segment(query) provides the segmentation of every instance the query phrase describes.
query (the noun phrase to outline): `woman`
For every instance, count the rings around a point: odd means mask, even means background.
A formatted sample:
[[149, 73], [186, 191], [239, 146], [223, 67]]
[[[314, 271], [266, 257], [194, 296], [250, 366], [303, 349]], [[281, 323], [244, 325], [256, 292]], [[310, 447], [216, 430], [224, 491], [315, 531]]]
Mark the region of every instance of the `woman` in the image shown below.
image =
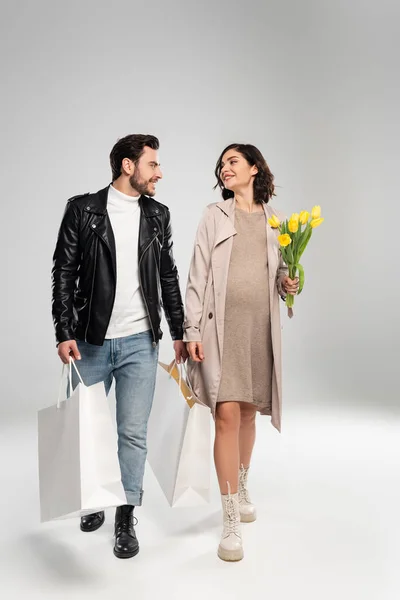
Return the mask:
[[209, 406], [215, 419], [216, 429], [214, 456], [223, 505], [223, 531], [218, 551], [219, 558], [229, 561], [241, 560], [243, 556], [240, 522], [250, 522], [256, 519], [256, 510], [250, 499], [247, 488], [248, 471], [255, 439], [255, 420], [257, 411], [265, 415], [271, 415], [272, 424], [280, 431], [281, 399], [281, 335], [279, 298], [298, 291], [298, 281], [290, 279], [281, 255], [276, 231], [269, 226], [268, 219], [274, 214], [282, 216], [268, 205], [274, 193], [273, 175], [259, 150], [252, 145], [232, 144], [223, 151], [216, 165], [215, 173], [224, 201], [208, 206], [198, 228], [189, 274], [186, 298], [185, 339], [190, 357], [187, 373], [194, 392], [200, 402]]

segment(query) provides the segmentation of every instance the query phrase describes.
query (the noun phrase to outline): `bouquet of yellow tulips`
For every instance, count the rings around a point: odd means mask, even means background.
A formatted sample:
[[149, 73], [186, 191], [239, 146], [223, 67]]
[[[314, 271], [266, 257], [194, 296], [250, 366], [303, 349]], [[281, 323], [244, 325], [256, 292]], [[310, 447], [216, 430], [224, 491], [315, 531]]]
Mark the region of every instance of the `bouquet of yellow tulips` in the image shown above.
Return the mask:
[[[290, 218], [281, 223], [275, 214], [268, 221], [272, 228], [279, 230], [280, 234], [278, 238], [283, 259], [288, 267], [290, 279], [295, 279], [298, 272], [299, 282], [298, 294], [300, 294], [304, 286], [304, 270], [299, 261], [311, 237], [314, 228], [318, 227], [324, 220], [321, 216], [321, 206], [314, 206], [311, 212], [303, 211], [299, 214], [294, 212]], [[289, 316], [293, 314], [292, 308], [294, 304], [294, 296], [287, 293], [286, 300]]]

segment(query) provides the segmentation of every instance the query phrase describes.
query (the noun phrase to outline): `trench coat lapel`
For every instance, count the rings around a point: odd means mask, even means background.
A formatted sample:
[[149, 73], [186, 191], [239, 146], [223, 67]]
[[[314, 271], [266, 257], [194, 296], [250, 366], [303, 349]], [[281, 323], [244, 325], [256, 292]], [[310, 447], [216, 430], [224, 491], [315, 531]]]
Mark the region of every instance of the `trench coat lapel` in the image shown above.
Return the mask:
[[[217, 203], [217, 207], [229, 218], [222, 220], [221, 226], [217, 232], [215, 243], [215, 247], [229, 238], [237, 234], [234, 224], [235, 218], [235, 199], [231, 199]], [[273, 208], [267, 204], [263, 204], [263, 206], [266, 218], [267, 238], [267, 243], [268, 261], [274, 271], [278, 265], [279, 253], [279, 245], [277, 241], [277, 232], [269, 225], [268, 220], [272, 215], [276, 214]]]
[[233, 244], [233, 240], [237, 232], [234, 226], [234, 219], [235, 203], [234, 199], [230, 199], [216, 204], [221, 213], [221, 218], [218, 220], [219, 226], [217, 230], [212, 257], [212, 266], [214, 286], [215, 302], [215, 318], [220, 358], [222, 359], [223, 342], [224, 334], [224, 320], [226, 293], [230, 261]]
[[215, 247], [226, 240], [233, 236], [237, 234], [234, 224], [234, 212], [235, 208], [234, 199], [230, 199], [225, 201], [217, 203], [217, 207], [228, 217], [221, 220], [221, 226], [217, 232], [215, 243]]
[[265, 203], [263, 206], [266, 218], [267, 238], [267, 245], [268, 265], [270, 276], [272, 274], [276, 274], [279, 264], [279, 244], [277, 238], [277, 230], [272, 228], [268, 222], [268, 220], [272, 215], [276, 214], [272, 207]]

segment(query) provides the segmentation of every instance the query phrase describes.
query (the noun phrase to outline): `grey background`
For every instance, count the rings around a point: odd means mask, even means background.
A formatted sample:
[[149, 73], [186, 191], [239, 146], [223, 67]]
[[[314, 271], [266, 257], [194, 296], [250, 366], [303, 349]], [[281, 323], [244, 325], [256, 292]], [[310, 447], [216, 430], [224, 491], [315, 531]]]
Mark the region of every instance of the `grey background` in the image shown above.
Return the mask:
[[[256, 598], [326, 600], [396, 600], [399, 596], [399, 396], [397, 379], [399, 357], [398, 206], [400, 5], [397, 0], [254, 0], [120, 2], [37, 0], [3, 0], [0, 11], [1, 109], [0, 165], [2, 186], [1, 217], [2, 286], [0, 295], [2, 387], [0, 397], [0, 581], [7, 598], [107, 598], [130, 594], [145, 600], [158, 597], [199, 600]], [[236, 566], [221, 564], [215, 552], [221, 525], [217, 484], [213, 475], [211, 505], [193, 510], [171, 510], [149, 468], [145, 477], [146, 502], [138, 513], [141, 553], [134, 563], [112, 559], [113, 514], [93, 537], [81, 534], [75, 520], [39, 524], [36, 410], [56, 402], [61, 366], [56, 353], [50, 310], [51, 259], [65, 202], [71, 195], [99, 189], [110, 182], [108, 155], [117, 138], [131, 132], [150, 132], [159, 136], [164, 177], [156, 197], [171, 207], [176, 256], [184, 292], [195, 230], [204, 206], [220, 197], [212, 191], [214, 163], [224, 146], [233, 141], [253, 142], [263, 151], [279, 185], [275, 206], [287, 214], [321, 203], [326, 221], [316, 232], [304, 257], [306, 288], [296, 302], [294, 320], [283, 315], [284, 406], [282, 435], [278, 435], [266, 419], [260, 418], [251, 477], [251, 492], [260, 514], [256, 524], [244, 530], [245, 560]], [[161, 346], [161, 359], [171, 360], [171, 344], [167, 331]]]
[[[319, 1], [191, 2], [50, 2], [3, 2], [0, 39], [2, 62], [1, 135], [3, 291], [1, 295], [3, 392], [0, 400], [2, 414], [31, 412], [54, 401], [59, 375], [50, 311], [50, 280], [51, 258], [65, 202], [71, 195], [99, 189], [110, 182], [108, 155], [117, 138], [131, 132], [151, 132], [160, 137], [164, 181], [159, 185], [157, 199], [169, 205], [172, 213], [176, 257], [184, 290], [195, 230], [204, 206], [219, 199], [212, 189], [214, 164], [223, 146], [234, 141], [252, 142], [262, 150], [279, 185], [275, 206], [287, 214], [321, 204], [326, 221], [315, 233], [305, 256], [306, 289], [296, 303], [293, 321], [283, 318], [285, 405], [311, 404], [316, 410], [327, 403], [352, 402], [362, 409], [372, 403], [392, 412], [398, 402], [397, 375], [399, 322], [398, 247], [398, 168], [400, 129], [398, 111], [400, 98], [399, 67], [399, 4], [394, 1]], [[172, 356], [167, 332], [161, 348], [161, 357], [168, 361]]]

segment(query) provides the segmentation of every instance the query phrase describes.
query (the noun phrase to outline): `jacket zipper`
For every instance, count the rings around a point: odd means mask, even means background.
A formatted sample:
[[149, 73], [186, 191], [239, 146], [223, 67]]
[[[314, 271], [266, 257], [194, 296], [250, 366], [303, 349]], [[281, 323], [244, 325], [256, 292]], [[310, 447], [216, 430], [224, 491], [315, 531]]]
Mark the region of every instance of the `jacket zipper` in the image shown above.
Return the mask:
[[93, 298], [94, 282], [96, 271], [97, 259], [98, 239], [97, 237], [96, 244], [96, 248], [94, 266], [92, 281], [91, 292], [90, 301], [89, 305], [88, 320], [85, 332], [85, 341], [87, 341], [87, 334], [89, 326], [91, 313], [92, 300]]
[[141, 278], [140, 270], [140, 266], [143, 258], [145, 254], [150, 247], [156, 238], [157, 236], [156, 234], [152, 239], [148, 245], [144, 250], [140, 258], [139, 263], [139, 267], [138, 272], [140, 288], [141, 290], [143, 299], [146, 306], [146, 308], [148, 315], [149, 320], [151, 327], [153, 337], [153, 341], [152, 345], [154, 349], [157, 345], [156, 338], [153, 325], [149, 311], [148, 306], [143, 289]]

